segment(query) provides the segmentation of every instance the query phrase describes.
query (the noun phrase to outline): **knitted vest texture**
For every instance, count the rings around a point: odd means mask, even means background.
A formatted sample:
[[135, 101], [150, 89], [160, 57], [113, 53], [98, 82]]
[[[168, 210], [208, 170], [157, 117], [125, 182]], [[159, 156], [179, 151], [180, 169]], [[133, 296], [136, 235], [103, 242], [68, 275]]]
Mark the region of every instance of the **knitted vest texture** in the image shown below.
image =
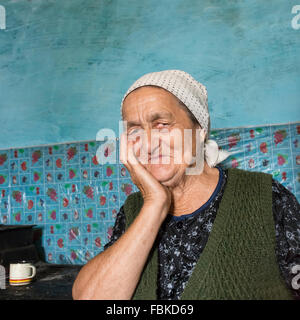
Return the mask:
[[[223, 196], [207, 243], [180, 298], [184, 300], [223, 299], [237, 300], [256, 299], [293, 299], [291, 293], [280, 274], [275, 252], [276, 241], [274, 220], [272, 210], [272, 175], [260, 172], [251, 172], [231, 167], [228, 171], [228, 178]], [[140, 300], [157, 300], [158, 250], [158, 239], [156, 239], [146, 262], [134, 294], [132, 298]], [[143, 199], [140, 192], [132, 193], [126, 200], [124, 206], [126, 218], [126, 229], [128, 228], [140, 211], [143, 204]]]

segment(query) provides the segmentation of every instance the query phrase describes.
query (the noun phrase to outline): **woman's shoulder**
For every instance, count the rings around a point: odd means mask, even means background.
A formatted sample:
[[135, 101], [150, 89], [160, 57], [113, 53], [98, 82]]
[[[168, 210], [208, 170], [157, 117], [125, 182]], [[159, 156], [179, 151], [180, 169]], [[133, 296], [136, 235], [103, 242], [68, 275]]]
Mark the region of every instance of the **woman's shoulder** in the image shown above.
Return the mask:
[[257, 185], [261, 185], [263, 189], [272, 191], [271, 190], [272, 178], [272, 174], [264, 172], [258, 171], [249, 171], [244, 169], [236, 168], [228, 168], [227, 167], [226, 172], [228, 178], [228, 182], [232, 185], [236, 184], [243, 188], [251, 188], [249, 189], [255, 188], [256, 190], [257, 186]]
[[[296, 197], [291, 190], [290, 190], [277, 180], [273, 178], [272, 179], [272, 187], [273, 201], [275, 206], [280, 207], [290, 208], [294, 208], [294, 210], [295, 211], [297, 211], [297, 215], [300, 211], [300, 206], [299, 202]], [[293, 210], [289, 210], [289, 211], [293, 211]]]
[[272, 177], [272, 174], [260, 171], [253, 171], [247, 170], [240, 168], [234, 167], [236, 168], [226, 168], [226, 172], [227, 170], [228, 174], [235, 175], [254, 176], [263, 176]]

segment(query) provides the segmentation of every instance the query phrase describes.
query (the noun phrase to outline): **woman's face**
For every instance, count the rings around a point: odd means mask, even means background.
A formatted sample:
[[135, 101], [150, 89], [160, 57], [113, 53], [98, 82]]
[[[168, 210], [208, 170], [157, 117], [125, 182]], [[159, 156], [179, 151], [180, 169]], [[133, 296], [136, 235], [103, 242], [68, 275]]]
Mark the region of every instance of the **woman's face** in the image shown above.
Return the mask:
[[[161, 88], [146, 86], [137, 89], [130, 93], [124, 101], [122, 110], [123, 114], [123, 120], [127, 126], [128, 139], [135, 140], [135, 154], [145, 168], [159, 181], [167, 186], [173, 186], [179, 183], [185, 173], [185, 168], [192, 166], [189, 164], [195, 154], [196, 142], [195, 136], [196, 132], [194, 125], [185, 110], [179, 106], [178, 100], [169, 92]], [[184, 129], [189, 129], [191, 136], [189, 142], [184, 145]]]

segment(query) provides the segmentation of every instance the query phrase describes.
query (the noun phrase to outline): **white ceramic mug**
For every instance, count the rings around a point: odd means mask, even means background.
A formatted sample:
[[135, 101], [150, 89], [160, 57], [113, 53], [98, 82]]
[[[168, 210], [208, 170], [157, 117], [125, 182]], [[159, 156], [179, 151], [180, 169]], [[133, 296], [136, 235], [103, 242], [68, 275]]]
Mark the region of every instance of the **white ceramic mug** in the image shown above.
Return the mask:
[[31, 282], [32, 278], [36, 275], [36, 270], [35, 266], [30, 263], [24, 262], [19, 262], [21, 263], [16, 263], [10, 264], [10, 266], [9, 281], [10, 285], [16, 286], [25, 285]]

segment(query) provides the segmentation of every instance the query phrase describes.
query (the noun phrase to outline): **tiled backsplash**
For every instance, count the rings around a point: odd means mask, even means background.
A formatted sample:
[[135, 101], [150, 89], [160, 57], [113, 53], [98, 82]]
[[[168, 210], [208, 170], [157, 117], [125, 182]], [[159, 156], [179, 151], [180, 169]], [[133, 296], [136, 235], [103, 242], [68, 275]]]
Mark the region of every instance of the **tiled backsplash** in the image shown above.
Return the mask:
[[[95, 141], [60, 144], [47, 146], [17, 149], [0, 150], [0, 223], [7, 224], [35, 224], [42, 229], [42, 242], [47, 262], [63, 264], [83, 264], [103, 250], [103, 246], [109, 241], [117, 212], [129, 194], [138, 190], [132, 182], [126, 169], [119, 161], [119, 144], [117, 139], [116, 143]], [[294, 124], [212, 130], [210, 138], [216, 140], [220, 147], [233, 153], [221, 166], [226, 167], [238, 167], [246, 170], [261, 171], [270, 173], [300, 199], [300, 122]], [[96, 151], [100, 147], [100, 158], [103, 164], [99, 164], [96, 157]], [[104, 163], [112, 159], [116, 159], [116, 163]]]

